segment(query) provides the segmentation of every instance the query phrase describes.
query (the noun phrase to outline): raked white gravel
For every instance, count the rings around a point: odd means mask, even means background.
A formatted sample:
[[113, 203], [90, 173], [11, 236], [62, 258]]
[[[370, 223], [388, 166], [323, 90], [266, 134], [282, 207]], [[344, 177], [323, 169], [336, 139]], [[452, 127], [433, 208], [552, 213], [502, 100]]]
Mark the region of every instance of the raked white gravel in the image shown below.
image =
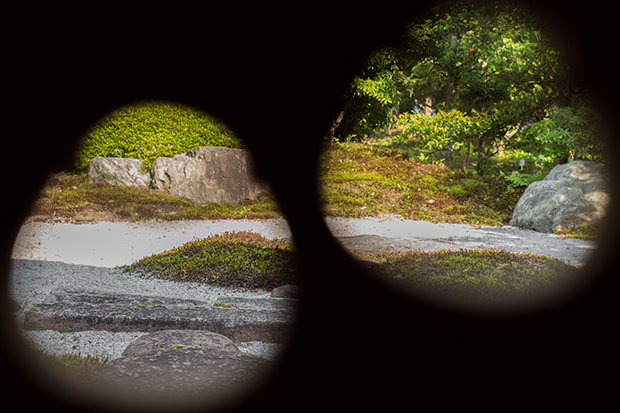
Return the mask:
[[[229, 231], [253, 231], [269, 239], [287, 239], [291, 235], [285, 220], [279, 219], [260, 221], [197, 221], [124, 223], [105, 222], [77, 225], [72, 224], [30, 223], [24, 224], [14, 246], [10, 289], [13, 298], [25, 307], [41, 303], [54, 288], [78, 289], [195, 299], [214, 301], [220, 296], [268, 297], [269, 291], [231, 291], [201, 284], [144, 279], [124, 272], [117, 267], [135, 262], [141, 258], [180, 246], [190, 241]], [[327, 219], [327, 223], [336, 237], [371, 234], [401, 239], [418, 240], [425, 245], [449, 243], [462, 248], [495, 248], [515, 252], [530, 252], [557, 258], [575, 266], [582, 266], [596, 246], [593, 242], [571, 239], [510, 227], [475, 227], [467, 225], [441, 224], [404, 220], [396, 217], [356, 219]], [[29, 331], [24, 334], [35, 347], [54, 354], [77, 353], [84, 355], [105, 355], [112, 359], [119, 357], [128, 344], [144, 333], [114, 333], [103, 331], [87, 331], [63, 334], [53, 331]], [[240, 350], [268, 358], [274, 358], [282, 346], [277, 344], [251, 342], [238, 344]], [[19, 324], [24, 320], [22, 313], [15, 316]]]

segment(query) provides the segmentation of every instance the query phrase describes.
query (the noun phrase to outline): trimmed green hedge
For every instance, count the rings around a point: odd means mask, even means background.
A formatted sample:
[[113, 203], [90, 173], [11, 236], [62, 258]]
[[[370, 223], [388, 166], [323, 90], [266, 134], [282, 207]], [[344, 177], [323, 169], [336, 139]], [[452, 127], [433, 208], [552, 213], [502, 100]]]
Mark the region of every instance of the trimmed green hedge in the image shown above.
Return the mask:
[[75, 166], [76, 170], [81, 171], [86, 169], [90, 160], [96, 156], [134, 158], [144, 161], [145, 168], [149, 168], [157, 157], [177, 155], [197, 146], [224, 146], [234, 148], [245, 148], [242, 142], [226, 125], [198, 110], [178, 103], [159, 101], [147, 101], [120, 107], [102, 119], [87, 132], [77, 152]]

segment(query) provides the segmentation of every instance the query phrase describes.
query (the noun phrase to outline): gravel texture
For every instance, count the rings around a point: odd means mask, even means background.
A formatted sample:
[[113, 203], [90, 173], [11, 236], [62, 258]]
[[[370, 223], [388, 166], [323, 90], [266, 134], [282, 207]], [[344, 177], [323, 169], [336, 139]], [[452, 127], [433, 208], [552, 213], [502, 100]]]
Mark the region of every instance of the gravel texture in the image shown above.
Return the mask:
[[[227, 290], [223, 288], [194, 283], [179, 283], [154, 279], [149, 280], [124, 272], [117, 266], [131, 263], [140, 258], [176, 247], [193, 240], [228, 231], [252, 230], [270, 239], [285, 239], [291, 236], [285, 221], [277, 219], [261, 221], [223, 221], [116, 223], [107, 222], [80, 225], [40, 223], [28, 223], [23, 226], [13, 250], [11, 285], [11, 296], [23, 306], [30, 306], [42, 302], [52, 290], [58, 288], [91, 290], [214, 301], [220, 296], [269, 297], [270, 291]], [[434, 251], [443, 249], [474, 248], [495, 248], [509, 251], [541, 254], [556, 258], [575, 266], [582, 266], [597, 244], [591, 242], [560, 237], [512, 227], [475, 227], [466, 225], [438, 224], [388, 217], [359, 219], [328, 219], [327, 223], [335, 236], [341, 237], [345, 246], [357, 250], [396, 249]], [[55, 331], [26, 331], [24, 336], [37, 348], [53, 354], [78, 353], [85, 355], [105, 355], [111, 359], [118, 358], [129, 343], [144, 333], [114, 333], [102, 331], [84, 331], [73, 333], [59, 333]], [[278, 354], [281, 344], [248, 342], [237, 344], [241, 351], [272, 359]], [[16, 313], [17, 323], [23, 322], [23, 313]]]
[[379, 248], [381, 244], [398, 243], [400, 249], [407, 250], [434, 251], [449, 249], [499, 249], [514, 253], [518, 252], [539, 254], [558, 259], [571, 265], [577, 267], [583, 266], [596, 246], [595, 242], [576, 239], [567, 239], [551, 233], [543, 233], [509, 226], [501, 227], [477, 227], [459, 224], [438, 224], [420, 221], [405, 220], [395, 217], [378, 218], [349, 219], [337, 218], [327, 220], [328, 225], [335, 237], [350, 237], [364, 235], [373, 235], [385, 237], [384, 241], [378, 244]]
[[[11, 290], [13, 298], [23, 306], [30, 306], [42, 302], [55, 289], [90, 290], [114, 293], [134, 293], [145, 295], [203, 300], [212, 303], [222, 296], [251, 297], [269, 297], [270, 291], [257, 291], [227, 290], [223, 288], [195, 283], [178, 283], [160, 280], [146, 280], [125, 272], [119, 268], [98, 267], [51, 261], [13, 259], [12, 263]], [[24, 331], [26, 338], [38, 349], [55, 354], [78, 353], [85, 355], [99, 355], [103, 353], [111, 359], [118, 358], [129, 343], [145, 333], [115, 333], [103, 331], [81, 331], [73, 333], [59, 333], [55, 331]], [[242, 351], [268, 358], [272, 358], [277, 354], [278, 344], [250, 342], [238, 345]], [[17, 323], [23, 323], [23, 312], [16, 314]]]
[[28, 223], [22, 226], [13, 251], [13, 258], [61, 261], [66, 263], [92, 265], [100, 267], [112, 267], [129, 264], [146, 256], [159, 253], [182, 245], [193, 240], [206, 238], [212, 235], [235, 231], [251, 231], [260, 234], [269, 239], [289, 237], [290, 233], [286, 223], [282, 218], [262, 221], [239, 220], [203, 221], [175, 221], [171, 222], [151, 221], [134, 223], [128, 222], [103, 222], [79, 225], [59, 223]]

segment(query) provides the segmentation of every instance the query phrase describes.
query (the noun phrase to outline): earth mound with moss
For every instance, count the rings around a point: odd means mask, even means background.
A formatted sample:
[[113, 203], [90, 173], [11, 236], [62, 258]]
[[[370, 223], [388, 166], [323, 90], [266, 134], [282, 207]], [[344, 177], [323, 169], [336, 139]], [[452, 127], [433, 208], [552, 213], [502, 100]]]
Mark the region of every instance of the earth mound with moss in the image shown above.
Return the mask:
[[[475, 300], [495, 302], [543, 290], [573, 273], [575, 269], [559, 260], [535, 254], [515, 254], [499, 250], [460, 250], [453, 251], [421, 252], [416, 251], [400, 252], [393, 251], [370, 254], [354, 253], [357, 258], [376, 263], [373, 267], [377, 272], [422, 292], [429, 292], [468, 301]], [[293, 244], [279, 240], [268, 240], [252, 232], [227, 232], [222, 234], [189, 243], [164, 253], [152, 255], [126, 267], [128, 271], [136, 272], [146, 277], [153, 277], [184, 282], [203, 282], [228, 287], [271, 289], [286, 284], [298, 283], [298, 265]]]
[[220, 286], [233, 288], [272, 289], [282, 285], [298, 283], [296, 253], [291, 243], [278, 240], [268, 240], [257, 233], [245, 232], [227, 232], [204, 239], [191, 242], [163, 253], [144, 258], [125, 268], [129, 271], [141, 273], [148, 277], [153, 277], [183, 282], [199, 282], [216, 284]]

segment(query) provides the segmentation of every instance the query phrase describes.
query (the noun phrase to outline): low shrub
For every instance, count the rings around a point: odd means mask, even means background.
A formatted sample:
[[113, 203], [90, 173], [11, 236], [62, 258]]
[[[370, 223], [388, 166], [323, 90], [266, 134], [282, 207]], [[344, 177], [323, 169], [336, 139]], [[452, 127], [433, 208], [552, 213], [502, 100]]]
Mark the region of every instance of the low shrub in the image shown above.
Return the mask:
[[89, 129], [82, 141], [76, 154], [75, 168], [78, 172], [86, 169], [90, 160], [97, 156], [141, 159], [145, 164], [145, 168], [149, 168], [157, 157], [183, 153], [196, 146], [224, 146], [234, 148], [244, 148], [243, 144], [227, 126], [201, 111], [178, 103], [158, 101], [147, 101], [120, 107], [103, 118]]

